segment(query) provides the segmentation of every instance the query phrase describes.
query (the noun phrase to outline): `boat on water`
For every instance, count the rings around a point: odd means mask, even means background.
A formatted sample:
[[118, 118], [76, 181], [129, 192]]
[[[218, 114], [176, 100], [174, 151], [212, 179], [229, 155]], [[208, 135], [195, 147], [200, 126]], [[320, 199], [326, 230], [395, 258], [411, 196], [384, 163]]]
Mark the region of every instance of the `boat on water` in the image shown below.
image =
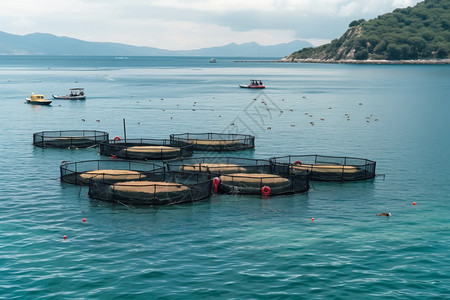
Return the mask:
[[211, 58], [209, 62], [210, 63], [217, 63], [217, 60], [215, 58]]
[[69, 91], [69, 95], [52, 95], [54, 99], [60, 99], [79, 100], [85, 100], [86, 98], [86, 96], [84, 92], [84, 88], [71, 88]]
[[250, 84], [248, 85], [238, 85], [242, 88], [258, 89], [262, 89], [265, 88], [265, 84], [264, 86], [261, 80], [250, 80]]
[[26, 98], [26, 103], [30, 104], [41, 105], [51, 105], [49, 104], [53, 101], [51, 100], [46, 100], [43, 95], [40, 95], [32, 93], [30, 97], [31, 98]]

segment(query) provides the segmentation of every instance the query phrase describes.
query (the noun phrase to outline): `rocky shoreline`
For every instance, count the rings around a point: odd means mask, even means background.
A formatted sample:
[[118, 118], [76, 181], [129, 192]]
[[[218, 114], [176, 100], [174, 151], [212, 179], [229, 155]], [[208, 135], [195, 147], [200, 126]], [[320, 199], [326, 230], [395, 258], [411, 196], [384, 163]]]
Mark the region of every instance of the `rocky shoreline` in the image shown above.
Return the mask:
[[430, 59], [408, 60], [362, 60], [346, 59], [342, 60], [324, 59], [313, 59], [309, 58], [305, 59], [297, 59], [289, 57], [286, 57], [276, 62], [291, 63], [318, 63], [341, 64], [388, 64], [392, 65], [405, 64], [421, 65], [430, 64], [450, 64], [450, 59]]

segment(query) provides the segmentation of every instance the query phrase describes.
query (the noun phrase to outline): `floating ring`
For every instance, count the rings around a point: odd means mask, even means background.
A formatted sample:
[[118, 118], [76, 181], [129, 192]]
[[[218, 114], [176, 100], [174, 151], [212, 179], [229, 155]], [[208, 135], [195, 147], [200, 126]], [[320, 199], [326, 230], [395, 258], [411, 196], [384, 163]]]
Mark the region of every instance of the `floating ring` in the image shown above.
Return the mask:
[[268, 196], [270, 194], [271, 190], [269, 186], [264, 186], [261, 188], [261, 192], [264, 196]]

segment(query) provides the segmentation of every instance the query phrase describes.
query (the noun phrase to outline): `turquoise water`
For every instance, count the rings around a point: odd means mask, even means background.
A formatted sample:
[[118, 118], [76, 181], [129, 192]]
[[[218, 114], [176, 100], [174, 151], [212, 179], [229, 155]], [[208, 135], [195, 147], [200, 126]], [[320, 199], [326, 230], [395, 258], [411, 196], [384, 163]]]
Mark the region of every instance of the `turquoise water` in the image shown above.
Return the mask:
[[[208, 64], [209, 58], [130, 57], [124, 60], [111, 57], [0, 57], [0, 88], [2, 141], [0, 145], [0, 230], [0, 299], [308, 299], [441, 299], [450, 296], [449, 222], [450, 168], [450, 118], [450, 66], [389, 66], [253, 63], [237, 63], [230, 59], [218, 58], [218, 64]], [[360, 157], [377, 161], [377, 174], [385, 174], [369, 181], [349, 183], [313, 183], [309, 193], [262, 199], [258, 197], [217, 195], [208, 200], [189, 205], [149, 208], [135, 208], [89, 200], [86, 188], [59, 183], [60, 161], [78, 161], [99, 158], [95, 149], [42, 149], [32, 147], [32, 134], [39, 131], [85, 129], [107, 131], [112, 136], [123, 136], [123, 118], [126, 122], [128, 138], [166, 138], [172, 133], [195, 132], [231, 132], [250, 133], [256, 135], [256, 150], [233, 153], [242, 157], [264, 158], [292, 154], [316, 154]], [[54, 100], [51, 107], [30, 106], [23, 101], [31, 92], [42, 93], [48, 98], [78, 86], [86, 88], [87, 101]], [[268, 88], [264, 92], [239, 89], [238, 84], [247, 83], [249, 79], [261, 79]], [[381, 212], [392, 212], [391, 218], [375, 216]]]

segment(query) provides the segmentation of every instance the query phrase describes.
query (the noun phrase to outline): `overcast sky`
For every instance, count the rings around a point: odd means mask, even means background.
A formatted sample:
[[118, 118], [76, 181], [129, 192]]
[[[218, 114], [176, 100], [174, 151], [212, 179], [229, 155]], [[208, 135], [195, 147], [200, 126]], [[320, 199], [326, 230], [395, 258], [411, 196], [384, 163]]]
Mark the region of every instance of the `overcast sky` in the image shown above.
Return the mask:
[[343, 34], [352, 20], [363, 18], [370, 19], [398, 8], [412, 6], [422, 1], [410, 0], [0, 0], [0, 31], [21, 35], [38, 32], [70, 37], [90, 41], [115, 42], [174, 50], [194, 49], [224, 45], [232, 42], [241, 43], [254, 41], [264, 45], [269, 45], [289, 42], [296, 39], [306, 40], [316, 45], [326, 42]]

